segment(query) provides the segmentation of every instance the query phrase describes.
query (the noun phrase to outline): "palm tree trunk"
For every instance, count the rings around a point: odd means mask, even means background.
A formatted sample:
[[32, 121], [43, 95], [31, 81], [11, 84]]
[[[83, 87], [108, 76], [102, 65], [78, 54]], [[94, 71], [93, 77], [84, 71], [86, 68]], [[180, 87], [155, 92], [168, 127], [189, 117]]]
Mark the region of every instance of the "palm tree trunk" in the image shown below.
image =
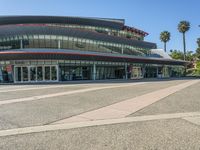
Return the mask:
[[166, 53], [166, 42], [164, 42], [164, 50]]
[[[185, 32], [183, 32], [183, 41], [184, 55], [184, 61], [186, 61], [186, 47], [185, 36]], [[184, 76], [186, 76], [187, 69], [185, 65], [184, 72]]]
[[185, 37], [185, 33], [183, 33], [183, 42], [184, 54], [184, 60], [186, 60], [186, 46]]

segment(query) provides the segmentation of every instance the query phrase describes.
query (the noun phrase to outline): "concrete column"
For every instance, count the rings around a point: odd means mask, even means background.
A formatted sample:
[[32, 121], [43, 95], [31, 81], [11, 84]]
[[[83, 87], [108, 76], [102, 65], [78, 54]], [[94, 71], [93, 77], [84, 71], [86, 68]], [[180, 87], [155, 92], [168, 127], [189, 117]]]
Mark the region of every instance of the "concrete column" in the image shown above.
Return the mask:
[[16, 83], [16, 67], [14, 65], [14, 74], [13, 75], [14, 83]]
[[61, 47], [61, 43], [59, 39], [58, 41], [58, 49], [62, 48]]
[[124, 48], [122, 46], [121, 54], [125, 53], [124, 52]]
[[143, 78], [145, 78], [146, 68], [146, 66], [144, 64], [142, 67], [142, 74]]
[[20, 40], [20, 49], [23, 49], [23, 42], [24, 41]]
[[93, 67], [93, 80], [96, 80], [96, 64], [94, 62]]
[[158, 67], [157, 65], [157, 70], [156, 75], [158, 79]]
[[125, 79], [127, 80], [128, 79], [127, 72], [127, 63], [125, 63]]

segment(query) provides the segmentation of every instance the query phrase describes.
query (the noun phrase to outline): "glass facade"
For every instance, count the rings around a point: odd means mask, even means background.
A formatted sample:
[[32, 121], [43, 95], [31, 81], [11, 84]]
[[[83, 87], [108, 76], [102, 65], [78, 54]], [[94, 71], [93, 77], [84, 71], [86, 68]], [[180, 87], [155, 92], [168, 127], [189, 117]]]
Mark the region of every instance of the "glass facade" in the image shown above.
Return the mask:
[[91, 80], [120, 79], [126, 79], [126, 75], [128, 79], [137, 79], [145, 77], [146, 78], [153, 78], [180, 77], [184, 75], [184, 66], [155, 65], [147, 64], [140, 64], [117, 62], [93, 61], [69, 60], [43, 60], [45, 61], [37, 60], [30, 61], [0, 61], [0, 82], [17, 82], [15, 83], [22, 82], [46, 82], [81, 80]]
[[145, 36], [144, 34], [140, 34], [136, 32], [130, 31], [126, 30], [128, 29], [118, 30], [110, 28], [94, 26], [79, 25], [65, 24], [47, 24], [45, 25], [51, 26], [58, 27], [73, 28], [83, 30], [87, 30], [91, 31], [105, 34], [115, 36], [126, 38], [137, 40], [144, 40], [144, 36]]
[[18, 66], [14, 66], [14, 70], [13, 73], [15, 77], [14, 80], [16, 82], [33, 82], [50, 81], [58, 81], [58, 76], [57, 71], [58, 73], [58, 67], [56, 66], [46, 66], [42, 65], [28, 66], [20, 66], [16, 65]]
[[[59, 17], [42, 17], [31, 16], [27, 17], [19, 16], [11, 17], [5, 16], [0, 21], [0, 82], [14, 82], [18, 83], [25, 82], [56, 82], [61, 81], [84, 80], [124, 79], [153, 78], [172, 77], [182, 76], [184, 71], [184, 63], [172, 60], [173, 62], [167, 58], [164, 62], [159, 58], [164, 58], [164, 56], [153, 54], [151, 54], [151, 49], [155, 49], [157, 44], [143, 41], [147, 33], [133, 27], [129, 27], [124, 24], [124, 20], [117, 19], [93, 18]], [[167, 64], [176, 64], [174, 65], [164, 65]], [[155, 61], [161, 61], [158, 63]]]
[[134, 46], [117, 43], [112, 43], [87, 39], [66, 36], [50, 35], [17, 35], [19, 36], [15, 36], [7, 38], [0, 38], [0, 50], [11, 49], [33, 48], [40, 48], [61, 49], [67, 49], [74, 50], [89, 51], [105, 53], [122, 54], [132, 55], [137, 56], [145, 56], [150, 54], [150, 52], [148, 49]]

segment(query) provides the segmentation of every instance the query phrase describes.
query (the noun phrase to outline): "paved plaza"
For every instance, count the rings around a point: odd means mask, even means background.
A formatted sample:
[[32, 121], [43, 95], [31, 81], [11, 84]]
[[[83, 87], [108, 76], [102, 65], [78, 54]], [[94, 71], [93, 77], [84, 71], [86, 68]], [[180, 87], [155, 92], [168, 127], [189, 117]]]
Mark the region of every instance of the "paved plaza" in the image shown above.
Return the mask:
[[199, 91], [200, 87], [200, 80], [192, 78], [185, 78], [181, 79], [171, 79], [139, 80], [119, 80], [103, 81], [68, 82], [60, 84], [32, 84], [0, 85], [0, 150], [46, 150], [44, 149], [53, 150], [57, 149], [66, 150], [111, 150], [115, 149], [124, 150], [144, 150], [161, 150], [165, 149], [196, 150], [200, 150], [200, 95]]

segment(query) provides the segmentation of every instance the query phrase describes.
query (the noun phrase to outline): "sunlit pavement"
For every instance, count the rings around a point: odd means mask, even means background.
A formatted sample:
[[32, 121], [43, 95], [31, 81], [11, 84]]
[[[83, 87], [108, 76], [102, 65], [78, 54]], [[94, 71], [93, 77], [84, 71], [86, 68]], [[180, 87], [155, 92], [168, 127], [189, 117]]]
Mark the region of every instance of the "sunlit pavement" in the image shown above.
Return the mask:
[[27, 149], [93, 149], [174, 149], [200, 149], [200, 101], [199, 99], [200, 79], [183, 79], [181, 80], [166, 80], [148, 81], [142, 80], [139, 82], [129, 81], [123, 82], [123, 81], [87, 83], [54, 84], [22, 85], [0, 85], [0, 149]]

